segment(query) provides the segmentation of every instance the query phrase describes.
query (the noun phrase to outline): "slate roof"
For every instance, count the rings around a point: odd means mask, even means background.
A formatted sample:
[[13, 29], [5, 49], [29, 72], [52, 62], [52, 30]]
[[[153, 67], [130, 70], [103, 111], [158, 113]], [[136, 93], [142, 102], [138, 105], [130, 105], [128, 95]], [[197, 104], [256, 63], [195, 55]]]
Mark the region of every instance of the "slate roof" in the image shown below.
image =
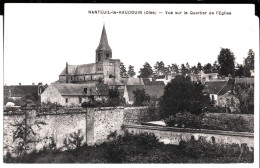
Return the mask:
[[[96, 64], [94, 63], [92, 63], [90, 64], [73, 65], [68, 65], [68, 73], [71, 75], [76, 75], [91, 74], [95, 74], [96, 72]], [[66, 66], [60, 75], [61, 76], [66, 75]]]
[[99, 50], [107, 50], [111, 51], [111, 49], [108, 43], [108, 41], [106, 31], [105, 26], [104, 24], [103, 28], [100, 41], [99, 45], [96, 50], [96, 51]]
[[144, 83], [142, 79], [143, 78], [139, 78], [132, 77], [128, 78], [128, 80], [126, 84], [127, 85], [144, 85]]
[[218, 94], [221, 90], [227, 83], [227, 81], [208, 81], [206, 82], [205, 83], [205, 87], [203, 91], [204, 92], [206, 92], [210, 94]]
[[[74, 95], [83, 96], [97, 95], [104, 96], [108, 96], [109, 90], [109, 89], [108, 85], [102, 84], [80, 84], [62, 83], [58, 83], [59, 82], [51, 84], [59, 91], [61, 95], [74, 96]], [[87, 94], [85, 93], [84, 92], [84, 88], [87, 88]]]
[[254, 84], [254, 78], [235, 78], [235, 83], [243, 83]]
[[113, 85], [124, 85], [124, 83], [123, 83], [119, 80], [117, 80], [113, 78], [104, 78], [104, 84], [106, 84], [110, 86]]
[[146, 78], [142, 78], [144, 85], [165, 85], [163, 81], [153, 81], [155, 80], [150, 81], [150, 79]]
[[24, 97], [28, 95], [38, 95], [38, 85], [14, 85], [10, 86], [4, 86], [4, 96], [7, 97], [11, 96], [12, 97]]
[[134, 96], [133, 91], [136, 91], [137, 89], [141, 90], [144, 89], [146, 94], [150, 95], [151, 96], [156, 96], [158, 98], [162, 96], [164, 92], [164, 85], [126, 85], [127, 93], [128, 91], [129, 100], [132, 101], [134, 100]]

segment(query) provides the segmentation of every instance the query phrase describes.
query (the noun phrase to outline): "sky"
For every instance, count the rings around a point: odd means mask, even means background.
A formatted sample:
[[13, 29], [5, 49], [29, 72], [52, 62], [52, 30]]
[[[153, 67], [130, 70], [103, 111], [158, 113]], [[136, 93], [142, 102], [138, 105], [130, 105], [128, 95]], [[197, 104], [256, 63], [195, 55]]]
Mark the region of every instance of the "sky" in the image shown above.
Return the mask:
[[[175, 62], [179, 65], [189, 63], [191, 67], [199, 62], [203, 65], [207, 63], [213, 64], [216, 60], [221, 48], [229, 48], [234, 54], [236, 58], [236, 63], [243, 64], [243, 58], [247, 56], [249, 49], [253, 49], [256, 55], [259, 56], [259, 25], [257, 17], [254, 16], [254, 5], [183, 5], [169, 4], [145, 5], [137, 4], [129, 5], [79, 4], [5, 4], [4, 33], [4, 84], [10, 85], [25, 84], [29, 84], [41, 82], [49, 84], [58, 80], [59, 75], [65, 67], [67, 61], [70, 65], [86, 64], [95, 62], [95, 51], [99, 43], [103, 25], [105, 24], [109, 44], [112, 50], [113, 59], [120, 59], [126, 66], [133, 65], [137, 73], [146, 61], [153, 67], [157, 61], [163, 61], [167, 66]], [[89, 10], [120, 11], [142, 11], [142, 14], [88, 14]], [[231, 12], [231, 15], [217, 15], [216, 11], [226, 12]], [[199, 11], [208, 12], [206, 15], [190, 14]], [[171, 14], [166, 14], [166, 11], [175, 13], [177, 11], [183, 13], [179, 15]], [[146, 10], [157, 14], [144, 14]], [[214, 12], [214, 15], [208, 15], [210, 11]], [[189, 14], [184, 14], [185, 10]]]

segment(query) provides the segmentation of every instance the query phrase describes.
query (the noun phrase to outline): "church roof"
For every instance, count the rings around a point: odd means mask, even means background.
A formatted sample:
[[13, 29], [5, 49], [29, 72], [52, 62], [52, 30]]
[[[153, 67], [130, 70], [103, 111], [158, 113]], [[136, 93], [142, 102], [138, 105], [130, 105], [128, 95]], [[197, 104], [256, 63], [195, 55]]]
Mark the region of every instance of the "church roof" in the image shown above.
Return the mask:
[[[75, 75], [90, 74], [95, 74], [96, 70], [95, 72], [96, 64], [94, 63], [90, 63], [92, 64], [88, 64], [74, 65], [68, 65], [68, 73], [71, 75]], [[60, 75], [60, 76], [65, 75], [66, 75], [66, 67], [65, 67], [61, 74]]]
[[99, 45], [96, 50], [107, 50], [111, 51], [111, 49], [108, 43], [108, 41], [106, 31], [105, 26], [104, 24], [103, 28], [100, 41]]

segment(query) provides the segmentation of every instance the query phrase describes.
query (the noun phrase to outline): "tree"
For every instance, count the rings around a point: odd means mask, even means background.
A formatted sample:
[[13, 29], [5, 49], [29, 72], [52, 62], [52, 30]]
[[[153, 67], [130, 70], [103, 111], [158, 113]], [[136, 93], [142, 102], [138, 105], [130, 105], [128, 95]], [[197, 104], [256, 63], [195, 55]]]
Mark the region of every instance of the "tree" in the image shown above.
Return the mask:
[[123, 77], [128, 77], [127, 74], [127, 72], [124, 64], [121, 62], [120, 65], [120, 76]]
[[175, 115], [176, 113], [183, 112], [187, 111], [193, 114], [199, 114], [203, 111], [201, 110], [209, 105], [210, 105], [210, 100], [209, 96], [205, 96], [201, 91], [205, 88], [204, 87], [201, 83], [197, 82], [191, 82], [190, 78], [178, 75], [171, 81], [171, 82], [166, 85], [164, 90], [164, 94], [161, 98], [159, 103], [160, 105], [161, 116], [162, 118], [166, 118], [170, 116], [171, 115]]
[[184, 64], [181, 64], [181, 73], [184, 77], [186, 75], [187, 71], [187, 70]]
[[198, 71], [201, 71], [202, 69], [201, 63], [199, 62], [198, 61], [197, 67]]
[[165, 67], [165, 63], [164, 65], [163, 61], [157, 62], [159, 61], [157, 61], [154, 67], [155, 71], [155, 73], [160, 74], [164, 74], [166, 69]]
[[255, 55], [252, 49], [250, 49], [248, 53], [247, 59], [246, 57], [244, 60], [244, 69], [245, 67], [244, 71], [245, 73], [243, 74], [247, 77], [250, 77], [251, 75], [250, 70], [254, 70], [254, 55]]
[[171, 71], [176, 74], [180, 73], [179, 72], [179, 69], [177, 64], [172, 64], [171, 67]]
[[130, 65], [129, 65], [127, 74], [128, 74], [129, 77], [132, 77], [136, 75], [135, 71], [134, 70], [134, 66]]
[[246, 114], [250, 113], [250, 114], [254, 113], [254, 84], [240, 83], [238, 83], [234, 85], [234, 87], [233, 92], [235, 96], [239, 100], [240, 104], [239, 106], [241, 113]]
[[235, 63], [234, 65], [235, 58], [234, 54], [229, 50], [231, 49], [225, 48], [221, 48], [221, 50], [218, 56], [218, 60], [220, 68], [219, 70], [219, 74], [222, 76], [228, 76], [229, 74], [234, 75], [234, 73]]
[[244, 76], [244, 69], [243, 65], [241, 65], [237, 64], [237, 70], [235, 71], [235, 75], [236, 77], [240, 77]]
[[190, 66], [188, 62], [186, 64], [187, 73], [189, 74], [190, 72]]
[[147, 94], [146, 94], [144, 89], [135, 89], [137, 90], [133, 91], [134, 97], [134, 101], [133, 105], [136, 106], [142, 106], [147, 105], [147, 104], [150, 100], [150, 96]]
[[218, 73], [219, 67], [218, 63], [217, 62], [216, 60], [213, 64], [212, 69], [213, 74], [214, 73]]
[[206, 63], [208, 64], [204, 65], [203, 69], [204, 73], [211, 73], [212, 71], [212, 67], [211, 63]]
[[137, 77], [142, 78], [149, 78], [153, 73], [153, 72], [152, 68], [148, 62], [147, 62], [143, 65], [143, 69], [142, 67], [139, 72], [141, 74]]
[[198, 70], [196, 66], [192, 66], [190, 70], [193, 74], [198, 74]]

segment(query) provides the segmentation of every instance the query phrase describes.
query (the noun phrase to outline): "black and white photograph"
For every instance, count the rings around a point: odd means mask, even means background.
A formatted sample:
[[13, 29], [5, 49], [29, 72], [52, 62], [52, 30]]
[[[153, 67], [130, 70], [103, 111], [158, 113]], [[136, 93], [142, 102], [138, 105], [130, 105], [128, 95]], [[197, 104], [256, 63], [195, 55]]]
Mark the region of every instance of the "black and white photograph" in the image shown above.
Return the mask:
[[6, 166], [15, 163], [50, 163], [91, 164], [95, 163], [104, 164], [138, 164], [142, 163], [181, 164], [185, 167], [194, 164], [213, 164], [217, 166], [256, 167], [259, 163], [259, 19], [255, 14], [255, 6], [251, 4], [109, 4], [90, 4], [6, 3], [4, 13], [3, 96], [3, 102], [1, 106], [3, 110], [3, 161]]

